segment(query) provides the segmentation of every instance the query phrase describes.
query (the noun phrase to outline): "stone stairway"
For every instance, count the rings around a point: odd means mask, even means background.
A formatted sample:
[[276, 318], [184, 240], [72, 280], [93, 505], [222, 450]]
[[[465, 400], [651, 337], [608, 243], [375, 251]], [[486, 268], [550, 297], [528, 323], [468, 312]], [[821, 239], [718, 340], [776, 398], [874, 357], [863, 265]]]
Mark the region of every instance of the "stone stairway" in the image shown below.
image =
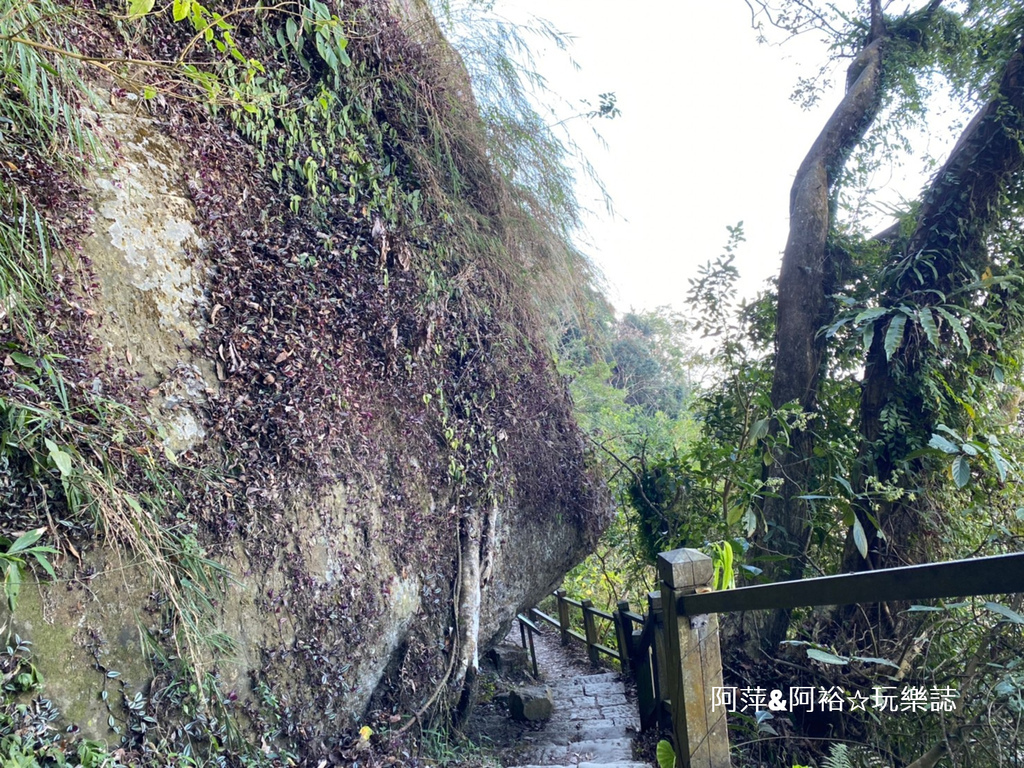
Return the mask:
[[[582, 648], [563, 649], [556, 631], [549, 629], [534, 638], [541, 678], [540, 685], [548, 688], [555, 706], [551, 717], [546, 723], [523, 725], [513, 749], [506, 752], [515, 768], [547, 768], [553, 766], [577, 766], [581, 768], [650, 768], [649, 764], [633, 761], [633, 736], [640, 726], [636, 702], [629, 697], [618, 672], [600, 672], [592, 667], [582, 653]], [[513, 627], [513, 635], [518, 635], [518, 627]]]

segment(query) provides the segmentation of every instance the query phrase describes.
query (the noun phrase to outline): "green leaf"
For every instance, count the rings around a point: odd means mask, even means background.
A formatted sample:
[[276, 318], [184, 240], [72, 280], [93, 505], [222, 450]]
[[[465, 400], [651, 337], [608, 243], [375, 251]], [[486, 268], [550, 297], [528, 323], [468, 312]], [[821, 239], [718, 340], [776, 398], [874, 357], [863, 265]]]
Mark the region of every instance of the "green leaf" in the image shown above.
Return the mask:
[[863, 663], [867, 663], [887, 666], [899, 669], [899, 665], [887, 659], [878, 657], [872, 657], [852, 656], [851, 660]]
[[836, 321], [835, 323], [825, 330], [825, 336], [829, 338], [833, 337], [841, 327], [852, 321], [853, 318], [849, 316], [845, 316]]
[[957, 488], [963, 488], [970, 480], [970, 467], [968, 459], [964, 456], [957, 456], [954, 460], [951, 466], [951, 476]]
[[30, 368], [37, 371], [40, 370], [34, 358], [19, 352], [13, 352], [10, 356], [14, 362], [23, 367]]
[[864, 326], [862, 333], [862, 342], [865, 352], [869, 350], [873, 339], [875, 326], [874, 322], [870, 322]]
[[1008, 607], [994, 602], [985, 602], [985, 608], [1000, 615], [1014, 624], [1024, 625], [1024, 617], [1015, 611]]
[[874, 338], [874, 322], [868, 323], [860, 333], [860, 341], [864, 346], [864, 352], [868, 351], [871, 347], [871, 342]]
[[954, 430], [944, 424], [939, 423], [935, 428], [938, 431], [943, 432], [950, 436], [955, 440], [959, 442], [964, 442], [964, 439]]
[[738, 522], [743, 516], [746, 508], [742, 506], [735, 506], [728, 511], [727, 518], [727, 524], [732, 525]]
[[815, 648], [807, 648], [807, 656], [810, 658], [826, 664], [839, 665], [845, 665], [849, 662], [848, 658], [839, 656], [823, 650]]
[[750, 440], [755, 441], [763, 438], [768, 435], [770, 421], [766, 417], [755, 421], [752, 426], [750, 432]]
[[907, 610], [907, 612], [940, 612], [946, 609], [943, 607], [920, 605], [911, 605]]
[[971, 346], [969, 338], [965, 329], [961, 321], [954, 315], [942, 307], [936, 307], [936, 311], [949, 323], [951, 327], [960, 339], [967, 352], [971, 352]]
[[351, 66], [351, 59], [347, 52], [347, 48], [348, 40], [343, 38], [342, 38], [337, 47], [337, 54], [343, 66]]
[[128, 16], [133, 18], [143, 16], [147, 14], [153, 9], [156, 0], [130, 0], [128, 11]]
[[1005, 482], [1005, 481], [1009, 467], [1008, 463], [1002, 455], [994, 448], [990, 448], [989, 453], [996, 467], [1001, 482]]
[[51, 578], [56, 579], [56, 574], [53, 567], [47, 558], [42, 555], [39, 548], [32, 550], [31, 553], [40, 566]]
[[319, 0], [310, 0], [310, 5], [314, 12], [317, 21], [326, 22], [332, 19], [330, 8], [324, 3]]
[[928, 444], [928, 446], [942, 451], [948, 454], [956, 454], [960, 452], [957, 446], [942, 436], [937, 434], [933, 434]]
[[45, 530], [44, 526], [27, 532], [18, 538], [11, 546], [8, 550], [8, 554], [12, 554], [21, 552], [35, 544], [41, 537]]
[[670, 742], [666, 740], [660, 740], [657, 745], [656, 750], [656, 758], [659, 768], [674, 768], [676, 756], [673, 748]]
[[938, 348], [940, 344], [938, 328], [931, 310], [925, 307], [918, 310], [918, 317], [920, 324], [932, 346]]
[[748, 537], [752, 535], [756, 529], [757, 523], [757, 518], [755, 513], [752, 508], [748, 506], [743, 517], [743, 524]]
[[296, 51], [301, 51], [303, 41], [302, 37], [299, 33], [299, 29], [294, 19], [288, 18], [285, 27], [287, 37]]
[[859, 518], [855, 517], [853, 522], [852, 531], [855, 545], [863, 558], [868, 559], [868, 545], [865, 531]]
[[902, 343], [907, 316], [901, 314], [893, 317], [886, 332], [884, 343], [884, 348], [887, 359], [891, 359], [892, 356]]
[[5, 590], [10, 611], [15, 612], [18, 597], [20, 592], [21, 580], [20, 568], [18, 563], [10, 563], [7, 567], [5, 578]]
[[51, 439], [44, 439], [45, 444], [48, 449], [50, 458], [61, 473], [62, 478], [67, 477], [72, 474], [72, 459], [71, 455], [62, 450]]
[[855, 496], [853, 489], [850, 483], [846, 479], [839, 475], [834, 475], [833, 477], [844, 489], [851, 498]]
[[858, 314], [855, 319], [855, 323], [859, 324], [868, 320], [874, 320], [887, 314], [889, 310], [885, 308], [878, 307], [866, 309]]
[[192, 4], [192, 0], [174, 0], [173, 7], [173, 18], [175, 22], [179, 22], [185, 19], [190, 13]]

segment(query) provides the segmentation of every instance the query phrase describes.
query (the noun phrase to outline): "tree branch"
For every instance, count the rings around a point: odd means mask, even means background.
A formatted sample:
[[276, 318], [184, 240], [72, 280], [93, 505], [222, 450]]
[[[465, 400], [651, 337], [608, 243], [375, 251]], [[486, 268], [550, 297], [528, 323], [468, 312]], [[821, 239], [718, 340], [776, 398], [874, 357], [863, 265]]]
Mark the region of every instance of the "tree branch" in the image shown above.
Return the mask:
[[[918, 288], [935, 288], [946, 293], [963, 275], [957, 263], [967, 257], [980, 262], [984, 257], [984, 241], [995, 215], [998, 197], [1010, 176], [1024, 169], [1024, 151], [1017, 137], [1024, 128], [1024, 38], [1007, 62], [995, 95], [968, 125], [925, 195], [918, 216], [918, 223], [898, 268], [898, 281], [913, 280], [919, 284], [908, 283], [903, 290], [904, 296]], [[912, 268], [922, 258], [928, 258], [939, 274], [938, 284], [923, 286]]]
[[870, 21], [870, 34], [869, 41], [873, 42], [883, 36], [885, 32], [884, 19], [881, 4], [881, 0], [871, 0], [870, 5], [871, 20]]

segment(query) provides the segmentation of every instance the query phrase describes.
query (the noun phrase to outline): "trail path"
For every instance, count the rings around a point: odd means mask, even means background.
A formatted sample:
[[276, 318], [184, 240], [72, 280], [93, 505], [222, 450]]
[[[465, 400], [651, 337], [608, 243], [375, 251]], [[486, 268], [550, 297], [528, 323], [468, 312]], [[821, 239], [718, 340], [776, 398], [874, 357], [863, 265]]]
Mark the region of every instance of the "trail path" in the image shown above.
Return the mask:
[[[632, 742], [639, 725], [636, 701], [628, 692], [619, 673], [597, 671], [577, 648], [567, 649], [561, 645], [557, 632], [548, 630], [534, 637], [541, 685], [549, 687], [554, 703], [554, 713], [550, 720], [542, 724], [514, 723], [500, 708], [490, 707], [480, 713], [475, 730], [483, 734], [502, 734], [497, 738], [508, 743], [494, 745], [504, 748], [508, 763], [519, 768], [547, 768], [553, 766], [577, 766], [581, 768], [650, 768], [649, 764], [632, 760]], [[518, 640], [518, 627], [514, 626], [508, 641]]]

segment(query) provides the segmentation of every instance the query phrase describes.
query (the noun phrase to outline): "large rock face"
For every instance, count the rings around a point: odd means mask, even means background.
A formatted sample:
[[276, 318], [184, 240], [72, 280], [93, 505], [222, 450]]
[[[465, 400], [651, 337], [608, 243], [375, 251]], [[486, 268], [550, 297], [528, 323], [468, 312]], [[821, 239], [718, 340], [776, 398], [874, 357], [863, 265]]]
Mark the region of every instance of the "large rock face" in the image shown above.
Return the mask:
[[[198, 664], [228, 700], [247, 703], [251, 718], [266, 705], [277, 709], [283, 735], [304, 746], [328, 743], [341, 725], [361, 722], [371, 706], [410, 715], [438, 688], [471, 680], [477, 657], [503, 637], [517, 612], [541, 599], [588, 550], [607, 513], [604, 498], [589, 478], [567, 397], [539, 338], [508, 299], [529, 290], [521, 285], [499, 295], [471, 254], [460, 262], [430, 261], [428, 241], [415, 242], [358, 202], [313, 223], [291, 212], [292, 200], [256, 168], [252, 150], [226, 127], [192, 126], [188, 111], [147, 117], [135, 102], [105, 91], [107, 105], [89, 116], [109, 159], [92, 166], [84, 183], [93, 214], [91, 232], [81, 243], [92, 281], [90, 330], [99, 344], [97, 364], [124, 368], [141, 385], [141, 409], [154, 430], [151, 453], [165, 452], [189, 489], [166, 503], [195, 530], [194, 538], [231, 574], [215, 597], [210, 630], [222, 633]], [[45, 693], [88, 736], [108, 736], [108, 705], [98, 698], [114, 669], [127, 694], [156, 693], [166, 672], [152, 667], [147, 642], [173, 643], [160, 586], [137, 554], [113, 540], [111, 548], [81, 547], [62, 566], [71, 586], [26, 588], [12, 626], [36, 645], [35, 665], [50, 683]], [[431, 289], [445, 270], [446, 293]]]

